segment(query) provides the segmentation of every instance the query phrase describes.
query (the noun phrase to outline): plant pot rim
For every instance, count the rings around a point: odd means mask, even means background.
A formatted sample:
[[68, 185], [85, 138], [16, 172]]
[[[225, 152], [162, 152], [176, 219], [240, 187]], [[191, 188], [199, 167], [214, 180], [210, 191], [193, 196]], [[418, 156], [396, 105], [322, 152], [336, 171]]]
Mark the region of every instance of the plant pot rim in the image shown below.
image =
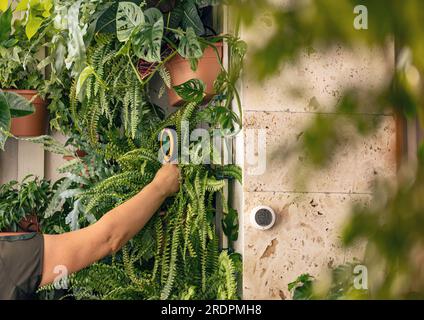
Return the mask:
[[38, 94], [38, 90], [34, 89], [0, 89], [0, 91], [11, 92], [18, 92], [32, 94], [30, 93]]

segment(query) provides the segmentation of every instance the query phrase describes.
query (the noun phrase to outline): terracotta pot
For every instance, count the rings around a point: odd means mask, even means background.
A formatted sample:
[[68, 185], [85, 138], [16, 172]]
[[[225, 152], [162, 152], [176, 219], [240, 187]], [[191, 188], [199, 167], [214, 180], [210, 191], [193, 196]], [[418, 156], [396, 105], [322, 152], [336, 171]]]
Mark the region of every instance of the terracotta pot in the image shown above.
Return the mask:
[[[139, 59], [137, 67], [140, 75], [143, 80], [150, 76], [157, 66], [159, 62], [148, 62], [142, 59]], [[161, 52], [161, 59], [163, 60], [172, 53], [173, 50], [169, 47], [166, 48], [166, 49]]]
[[35, 112], [33, 114], [26, 116], [12, 119], [10, 132], [14, 135], [18, 137], [31, 137], [38, 136], [46, 134], [48, 121], [47, 120], [48, 113], [46, 108], [47, 104], [46, 101], [39, 97], [36, 90], [30, 90], [6, 89], [2, 91], [8, 92], [12, 92], [20, 95], [29, 101], [31, 101], [35, 108]]
[[[71, 161], [75, 159], [77, 158], [75, 157], [82, 158], [84, 157], [88, 154], [85, 151], [78, 149], [75, 152], [75, 156], [63, 156], [62, 158], [67, 161]], [[84, 164], [85, 171], [88, 176], [89, 174], [89, 170], [87, 164]], [[80, 173], [80, 177], [82, 174], [83, 173]]]
[[[202, 80], [206, 84], [204, 102], [209, 101], [214, 95], [213, 84], [217, 77], [221, 71], [221, 67], [215, 50], [211, 47], [207, 47], [204, 52], [203, 58], [199, 59], [197, 70], [195, 72], [191, 69], [189, 61], [183, 58], [179, 55], [177, 55], [170, 60], [166, 65], [166, 66], [170, 73], [172, 86], [176, 86], [194, 78]], [[173, 89], [168, 89], [168, 94], [169, 104], [172, 106], [179, 106], [185, 102], [179, 97]], [[223, 49], [223, 44], [222, 42], [214, 44], [218, 48], [219, 57], [222, 61]]]
[[[88, 154], [85, 151], [78, 149], [75, 151], [75, 155], [79, 157], [80, 158], [82, 158], [86, 156]], [[63, 156], [63, 159], [67, 161], [71, 161], [71, 160], [75, 159], [75, 156]]]
[[39, 232], [41, 231], [40, 224], [38, 218], [36, 214], [29, 214], [19, 222], [19, 226], [23, 232]]

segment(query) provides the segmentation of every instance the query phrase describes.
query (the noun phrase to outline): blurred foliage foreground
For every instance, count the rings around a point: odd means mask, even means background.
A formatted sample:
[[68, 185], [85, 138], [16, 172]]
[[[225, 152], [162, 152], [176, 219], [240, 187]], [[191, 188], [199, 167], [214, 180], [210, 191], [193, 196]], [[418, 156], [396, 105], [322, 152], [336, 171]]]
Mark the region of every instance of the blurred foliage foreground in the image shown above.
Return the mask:
[[[257, 0], [231, 0], [231, 4], [237, 7], [242, 23], [247, 27], [254, 24], [259, 12], [266, 12], [276, 29], [264, 45], [251, 54], [250, 64], [259, 80], [263, 80], [277, 72], [283, 62], [296, 60], [302, 53], [317, 45], [324, 48], [331, 48], [337, 45], [353, 48], [360, 44], [375, 47], [386, 48], [388, 40], [395, 39], [397, 58], [396, 68], [388, 85], [377, 92], [361, 92], [357, 89], [346, 91], [335, 108], [336, 117], [324, 117], [319, 114], [303, 136], [303, 148], [309, 155], [310, 162], [318, 167], [330, 164], [332, 151], [342, 142], [346, 143], [345, 137], [341, 139], [339, 129], [341, 119], [355, 125], [359, 134], [366, 135], [376, 130], [378, 123], [366, 125], [354, 114], [395, 113], [408, 119], [418, 119], [420, 126], [424, 127], [423, 96], [424, 46], [424, 0], [353, 1], [348, 0], [275, 1]], [[397, 181], [389, 183], [379, 183], [371, 207], [354, 209], [351, 220], [343, 231], [343, 242], [347, 246], [360, 239], [366, 239], [368, 244], [363, 264], [368, 269], [368, 290], [356, 290], [353, 285], [352, 265], [343, 266], [334, 270], [328, 281], [315, 281], [310, 275], [302, 275], [288, 287], [293, 290], [295, 299], [325, 298], [330, 299], [350, 298], [391, 299], [424, 298], [424, 146], [420, 145], [416, 163], [403, 163], [398, 173]], [[355, 10], [356, 5], [364, 5], [368, 12], [368, 29], [358, 30], [354, 28]], [[360, 103], [359, 97], [365, 93], [367, 103]]]

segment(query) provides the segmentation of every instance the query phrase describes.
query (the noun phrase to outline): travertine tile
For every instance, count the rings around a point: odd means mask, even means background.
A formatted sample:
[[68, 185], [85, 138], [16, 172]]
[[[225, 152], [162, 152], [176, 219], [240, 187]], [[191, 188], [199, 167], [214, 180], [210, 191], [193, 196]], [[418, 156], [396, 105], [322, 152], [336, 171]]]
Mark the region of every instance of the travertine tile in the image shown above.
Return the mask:
[[[390, 84], [394, 69], [394, 42], [388, 41], [386, 48], [372, 48], [359, 43], [352, 48], [336, 45], [329, 49], [323, 49], [318, 45], [302, 50], [297, 58], [282, 60], [279, 68], [272, 77], [268, 78], [262, 83], [257, 82], [255, 62], [251, 59], [256, 51], [261, 48], [270, 41], [275, 32], [275, 22], [270, 13], [264, 11], [257, 14], [253, 25], [249, 28], [243, 28], [241, 36], [248, 44], [247, 64], [242, 81], [243, 101], [245, 110], [280, 111], [313, 112], [332, 112], [339, 101], [344, 91], [348, 89], [361, 90], [377, 90]], [[288, 7], [288, 1], [277, 0], [282, 7]], [[364, 103], [369, 102], [370, 94], [364, 93]], [[381, 113], [371, 109], [367, 107], [367, 113]]]
[[[339, 46], [325, 52], [319, 50], [302, 53], [298, 61], [284, 61], [276, 74], [262, 83], [258, 83], [255, 77], [255, 72], [245, 71], [243, 79], [243, 92], [245, 110], [282, 111], [313, 112], [332, 112], [346, 89], [353, 89], [358, 92], [366, 90], [373, 92], [388, 85], [393, 73], [393, 49], [390, 45], [386, 53], [375, 49], [356, 49], [355, 51], [343, 49]], [[373, 110], [367, 107], [367, 112], [374, 113], [380, 113]], [[366, 93], [364, 99], [366, 103], [370, 95]]]
[[[352, 204], [366, 204], [371, 200], [369, 195], [358, 195], [290, 194], [269, 192], [271, 193], [245, 193], [244, 223], [244, 264], [243, 299], [287, 299], [291, 297], [286, 285], [304, 273], [309, 273], [315, 276], [321, 275], [332, 267], [348, 262], [361, 259], [364, 252], [364, 244], [358, 243], [350, 248], [343, 248], [340, 236], [342, 228], [346, 221]], [[249, 224], [250, 211], [258, 205], [267, 205], [272, 207], [277, 215], [276, 224], [270, 230], [264, 231], [257, 230]]]
[[[304, 153], [299, 151], [287, 152], [293, 148], [300, 148], [303, 131], [316, 115], [307, 113], [263, 112], [245, 112], [244, 117], [245, 147], [244, 191], [282, 191], [368, 193], [372, 192], [374, 182], [376, 178], [388, 178], [393, 177], [396, 171], [395, 152], [396, 139], [395, 134], [395, 119], [391, 116], [362, 116], [368, 121], [380, 121], [379, 128], [372, 134], [365, 136], [359, 135], [341, 123], [340, 128], [349, 138], [348, 143], [335, 150], [333, 160], [327, 167], [320, 169], [310, 167]], [[255, 140], [248, 139], [250, 129], [266, 129], [266, 159], [266, 169], [263, 174], [255, 175], [250, 174], [257, 166], [255, 161], [264, 154], [263, 148], [264, 142], [258, 150], [257, 131], [254, 131]], [[306, 180], [306, 184], [302, 184], [302, 179]], [[252, 145], [254, 145], [254, 150], [250, 150]], [[256, 174], [262, 172], [256, 170]]]

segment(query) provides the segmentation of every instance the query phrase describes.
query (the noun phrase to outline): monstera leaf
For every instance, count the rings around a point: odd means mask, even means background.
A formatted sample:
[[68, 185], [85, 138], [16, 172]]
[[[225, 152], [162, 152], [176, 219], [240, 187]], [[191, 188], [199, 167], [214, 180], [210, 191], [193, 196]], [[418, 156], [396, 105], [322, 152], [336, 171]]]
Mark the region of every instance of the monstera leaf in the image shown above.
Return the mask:
[[131, 34], [135, 28], [143, 24], [144, 24], [145, 20], [144, 15], [140, 7], [134, 3], [130, 2], [120, 2], [118, 6], [116, 17], [116, 27], [117, 37], [119, 41], [124, 42], [130, 38]]
[[132, 42], [134, 53], [140, 58], [148, 62], [157, 62], [161, 61], [161, 51], [162, 41], [164, 29], [164, 22], [162, 13], [158, 9], [154, 8], [149, 8], [144, 12], [145, 19], [145, 23], [134, 30], [132, 37]]
[[190, 59], [193, 58], [197, 59], [202, 57], [203, 53], [203, 52], [202, 48], [194, 31], [192, 28], [188, 28], [185, 35], [180, 38], [180, 42], [178, 48], [178, 52], [182, 57]]
[[115, 34], [117, 30], [116, 23], [118, 7], [120, 3], [130, 2], [135, 4], [139, 6], [142, 0], [130, 0], [128, 1], [117, 1], [107, 2], [102, 5], [96, 9], [96, 13], [92, 17], [92, 21], [90, 24], [94, 29], [94, 33], [100, 33], [98, 32], [107, 33], [111, 33]]
[[25, 116], [33, 113], [34, 109], [33, 105], [27, 100], [19, 95], [14, 93], [0, 91], [0, 148], [4, 151], [4, 146], [6, 141], [8, 137], [11, 124], [11, 118]]
[[194, 102], [198, 103], [202, 101], [204, 96], [205, 86], [205, 85], [201, 80], [197, 79], [192, 79], [180, 85], [176, 86], [173, 87], [177, 94], [185, 101], [190, 102]]
[[189, 27], [184, 35], [180, 36], [178, 49], [178, 53], [183, 57], [190, 60], [190, 64], [193, 71], [197, 69], [197, 64], [198, 60], [203, 56], [203, 52], [202, 47], [193, 29]]

